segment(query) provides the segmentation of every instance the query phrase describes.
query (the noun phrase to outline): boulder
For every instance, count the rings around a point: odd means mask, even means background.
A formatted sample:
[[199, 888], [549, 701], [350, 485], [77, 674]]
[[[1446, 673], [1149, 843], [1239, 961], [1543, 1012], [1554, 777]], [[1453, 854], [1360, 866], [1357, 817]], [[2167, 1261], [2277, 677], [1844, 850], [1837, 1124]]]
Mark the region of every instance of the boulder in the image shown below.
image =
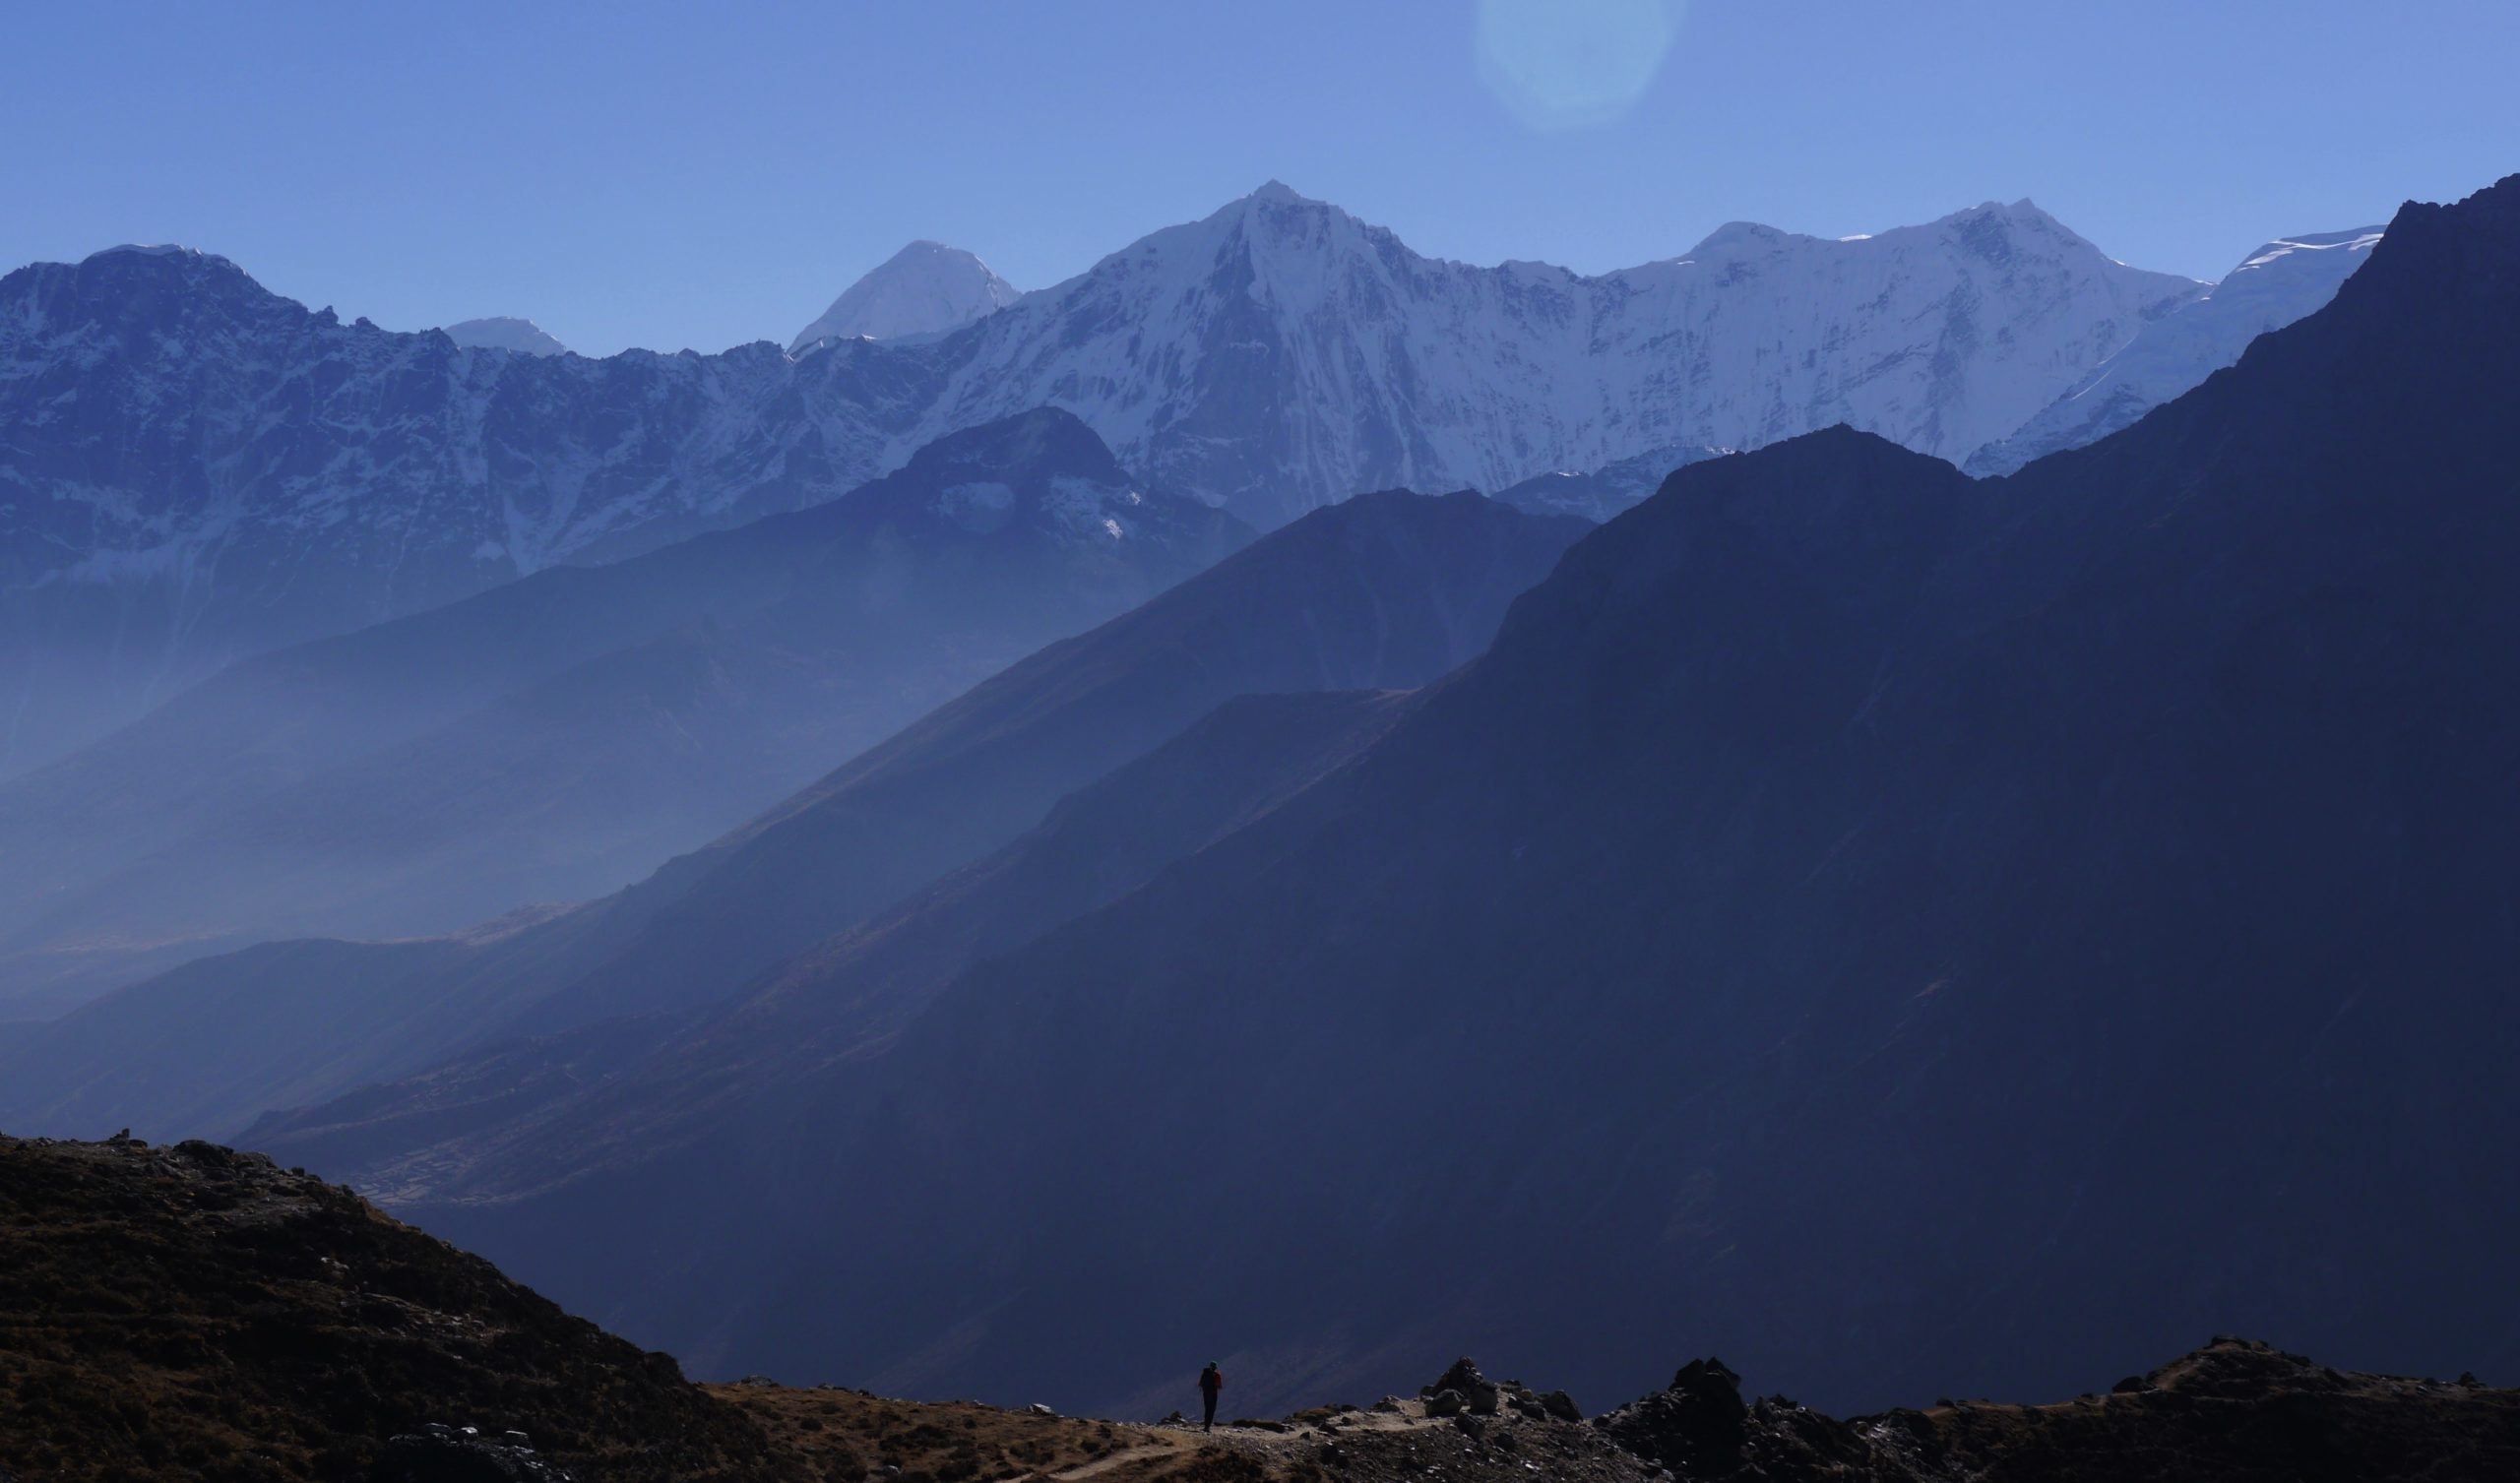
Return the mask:
[[1460, 1391], [1448, 1389], [1439, 1389], [1426, 1400], [1426, 1414], [1433, 1418], [1449, 1417], [1463, 1414], [1467, 1409], [1467, 1400]]

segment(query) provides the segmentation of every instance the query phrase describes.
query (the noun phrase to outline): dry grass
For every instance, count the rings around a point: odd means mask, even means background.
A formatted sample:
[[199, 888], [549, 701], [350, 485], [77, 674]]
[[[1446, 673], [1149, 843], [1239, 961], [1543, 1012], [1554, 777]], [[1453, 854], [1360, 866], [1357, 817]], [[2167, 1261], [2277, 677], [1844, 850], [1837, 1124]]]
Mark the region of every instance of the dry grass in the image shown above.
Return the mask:
[[1261, 1456], [1174, 1432], [1118, 1423], [1004, 1410], [969, 1402], [922, 1403], [890, 1399], [840, 1389], [793, 1390], [752, 1385], [724, 1385], [704, 1388], [757, 1422], [779, 1448], [798, 1458], [818, 1483], [856, 1483], [870, 1475], [902, 1483], [1012, 1483], [1016, 1480], [1075, 1479], [1101, 1483], [1270, 1483], [1286, 1472]]

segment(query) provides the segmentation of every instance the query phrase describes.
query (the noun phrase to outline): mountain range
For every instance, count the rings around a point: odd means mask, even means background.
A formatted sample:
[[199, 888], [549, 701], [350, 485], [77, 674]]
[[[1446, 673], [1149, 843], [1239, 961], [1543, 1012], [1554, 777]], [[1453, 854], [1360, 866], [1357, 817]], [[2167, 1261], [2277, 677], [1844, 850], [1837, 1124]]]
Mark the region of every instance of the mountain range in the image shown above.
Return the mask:
[[1406, 698], [1233, 706], [1070, 798], [1032, 834], [609, 1055], [553, 1038], [263, 1123], [256, 1138], [391, 1192], [397, 1207], [633, 1335], [713, 1368], [850, 1374], [887, 1388], [1008, 1394], [1052, 1351], [1080, 1403], [1140, 1408], [1172, 1386], [1165, 1360], [1231, 1334], [1236, 1364], [1338, 1388], [1372, 1386], [1400, 1353], [1463, 1343], [1594, 1390], [1678, 1325], [1832, 1405], [1868, 1406], [1907, 1389], [2071, 1388], [2064, 1353], [2133, 1367], [2169, 1333], [2244, 1326], [2386, 1368], [2520, 1361], [2501, 1316], [2480, 1303], [2520, 1207], [2493, 1150], [2520, 1133], [2499, 1050], [2520, 1029], [2508, 995], [2520, 712], [2507, 405], [2520, 385], [2520, 176], [2450, 207], [2407, 206], [2333, 300], [2130, 428], [1994, 481], [1846, 428], [1680, 468], [1654, 497], [1575, 543], [1469, 664]]
[[[1840, 243], [1731, 225], [1683, 259], [1604, 277], [1440, 263], [1277, 185], [957, 326], [603, 362], [339, 325], [200, 253], [131, 248], [0, 279], [0, 589], [31, 767], [0, 784], [0, 966], [60, 1004], [174, 962], [61, 1019], [0, 1034], [0, 1123], [232, 1133], [364, 1188], [627, 1332], [698, 1364], [1006, 1397], [1056, 1348], [1065, 1403], [1147, 1413], [1211, 1334], [1284, 1386], [1373, 1386], [1404, 1356], [1466, 1342], [1597, 1389], [1680, 1323], [1837, 1407], [1931, 1388], [2049, 1388], [2209, 1328], [2267, 1329], [2366, 1366], [2516, 1357], [2475, 1294], [2520, 1205], [2480, 1150], [2520, 1131], [2491, 1051], [2520, 1027], [2503, 999], [2520, 713], [2504, 408], [2520, 386], [2520, 176], [2450, 208], [2409, 206], [2384, 229], [2275, 241], [2213, 290], [2117, 266], [2024, 202]], [[915, 260], [855, 305], [938, 313]]]
[[[1840, 242], [1732, 223], [1680, 257], [1594, 278], [1528, 262], [1481, 269], [1420, 257], [1382, 229], [1274, 184], [1197, 222], [1157, 231], [1065, 282], [1014, 299], [967, 254], [915, 246], [841, 298], [842, 321], [791, 355], [765, 341], [712, 354], [514, 354], [521, 332], [397, 334], [281, 298], [225, 259], [178, 248], [123, 248], [0, 278], [0, 774], [32, 767], [131, 720], [239, 657], [435, 607], [554, 565], [615, 561], [702, 532], [837, 499], [948, 433], [1048, 403], [1076, 413], [1145, 481], [1224, 506], [1260, 529], [1370, 488], [1498, 488], [1553, 470], [1591, 470], [1669, 448], [1746, 448], [1844, 421], [1952, 460], [2009, 434], [2205, 285], [2123, 267], [2025, 201]], [[985, 302], [995, 311], [950, 332], [948, 322]]]
[[1066, 413], [1044, 408], [940, 438], [897, 471], [835, 501], [596, 568], [554, 568], [422, 614], [242, 661], [98, 744], [0, 787], [0, 950], [18, 994], [51, 991], [242, 942], [322, 932], [397, 936], [453, 930], [523, 904], [598, 896], [712, 837], [1026, 653], [1136, 606], [1249, 539], [1240, 522], [1198, 501], [1137, 486], [1090, 430]]
[[[263, 1110], [320, 1100], [507, 1036], [569, 1031], [638, 1014], [631, 1039], [664, 1033], [748, 981], [1041, 824], [1053, 805], [1242, 695], [1418, 686], [1483, 649], [1511, 598], [1540, 580], [1586, 524], [1522, 514], [1466, 492], [1439, 499], [1388, 491], [1316, 512], [1087, 634], [1050, 646], [979, 684], [750, 823], [629, 889], [573, 910], [522, 914], [456, 937], [383, 943], [283, 942], [188, 963], [0, 1045], [0, 1124], [67, 1128], [106, 1121], [151, 1132], [241, 1127]], [[397, 807], [400, 831], [424, 820], [464, 850], [456, 887], [514, 886], [506, 854], [548, 848], [550, 804], [538, 803], [530, 830], [503, 830], [505, 799], [537, 797], [576, 775], [531, 770], [533, 759], [596, 749], [618, 710], [557, 709], [584, 725], [574, 740], [472, 769], [359, 765], [349, 773], [370, 788], [405, 771], [434, 789], [426, 807]], [[357, 787], [323, 786], [311, 818], [351, 811], [339, 835], [312, 835], [289, 870], [255, 878], [218, 853], [233, 843], [215, 827], [178, 836], [193, 869], [157, 871], [167, 883], [199, 874], [241, 876], [275, 911], [375, 877], [379, 830]], [[742, 747], [696, 759], [654, 786], [711, 797], [706, 774], [746, 761]], [[888, 683], [906, 696], [935, 685], [952, 667], [912, 647]], [[576, 601], [559, 633], [611, 632], [628, 599], [598, 607]], [[263, 813], [286, 818], [309, 782], [286, 777], [268, 784]], [[1091, 434], [1060, 412], [1041, 412], [1015, 425], [1092, 443]], [[573, 585], [613, 574], [633, 599], [649, 589], [635, 563], [568, 577]], [[795, 629], [790, 612], [772, 624], [722, 625], [751, 642]], [[136, 887], [115, 878], [90, 895], [102, 910], [121, 907]], [[273, 749], [249, 726], [232, 749], [244, 767]], [[731, 587], [766, 587], [759, 564], [727, 562]], [[476, 621], [536, 632], [503, 603]], [[929, 467], [925, 457], [870, 492], [888, 494]], [[335, 694], [331, 712], [371, 715], [354, 693]], [[367, 649], [342, 667], [374, 676], [384, 662]], [[582, 828], [600, 825], [608, 791], [590, 796]], [[340, 838], [366, 848], [346, 857], [306, 847]], [[419, 690], [409, 674], [390, 675], [395, 695]], [[231, 778], [200, 787], [222, 796], [241, 790]], [[458, 649], [431, 635], [416, 652]]]

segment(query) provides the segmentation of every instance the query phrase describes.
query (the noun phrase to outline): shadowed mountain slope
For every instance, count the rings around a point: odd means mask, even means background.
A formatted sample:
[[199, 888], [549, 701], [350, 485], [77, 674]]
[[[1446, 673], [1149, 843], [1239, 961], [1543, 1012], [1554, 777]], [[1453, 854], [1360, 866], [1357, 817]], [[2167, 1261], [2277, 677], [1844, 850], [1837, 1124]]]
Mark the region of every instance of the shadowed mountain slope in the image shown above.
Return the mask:
[[1514, 595], [1542, 578], [1584, 524], [1523, 515], [1467, 493], [1435, 498], [1391, 492], [1317, 512], [1120, 618], [1022, 660], [758, 821], [615, 896], [543, 922], [496, 924], [467, 940], [381, 944], [278, 944], [202, 961], [120, 992], [0, 1049], [0, 1116], [21, 1127], [224, 1134], [267, 1109], [325, 1099], [366, 1081], [395, 1079], [518, 1029], [550, 1033], [636, 1011], [693, 1009], [732, 992], [757, 972], [857, 922], [1039, 823], [1056, 799], [1157, 745], [1226, 700], [1243, 693], [1420, 685], [1480, 651]]
[[[2520, 387], [2520, 178], [2451, 207], [2409, 206], [2332, 303], [2116, 437], [1990, 482], [1845, 430], [1681, 469], [1655, 498], [1586, 538], [1512, 612], [1488, 653], [1432, 690], [1357, 760], [1105, 908], [967, 971], [883, 1051], [752, 1090], [749, 1116], [599, 1185], [451, 1187], [410, 1208], [702, 1365], [829, 1368], [990, 1394], [1022, 1385], [1024, 1357], [1057, 1345], [1074, 1398], [1138, 1396], [1217, 1332], [1321, 1384], [1370, 1386], [1395, 1355], [1464, 1339], [1591, 1388], [1649, 1361], [1625, 1336], [1688, 1326], [1800, 1390], [1858, 1405], [1923, 1387], [2066, 1389], [2060, 1352], [2132, 1363], [2182, 1331], [2274, 1329], [2359, 1364], [2415, 1369], [2520, 1359], [2488, 1304], [2520, 1195], [2491, 1150], [2520, 1136], [2520, 1102], [2500, 1063], [2520, 1024], [2501, 970], [2519, 949], [2504, 884], [2520, 877], [2519, 510], [2506, 409]], [[598, 1229], [615, 1261], [577, 1260]]]
[[577, 898], [613, 890], [771, 804], [828, 767], [1041, 645], [1125, 611], [1241, 544], [1249, 531], [1195, 501], [1140, 491], [1083, 423], [1048, 408], [944, 438], [897, 472], [835, 502], [601, 568], [553, 570], [446, 608], [244, 663], [70, 760], [0, 787], [0, 953], [15, 954], [23, 986], [50, 954], [75, 963], [94, 945], [216, 944], [317, 932], [384, 936], [450, 930], [524, 902]]
[[724, 985], [801, 951], [1032, 827], [1053, 801], [1173, 735], [1212, 708], [1241, 694], [1420, 686], [1480, 653], [1515, 596], [1537, 583], [1589, 525], [1575, 518], [1518, 516], [1466, 491], [1436, 498], [1390, 490], [1314, 513], [1121, 619], [1029, 657], [701, 852], [668, 866], [656, 884], [677, 892], [629, 951], [561, 1007], [573, 1018], [691, 999], [694, 982]]
[[[721, 1007], [600, 1020], [568, 1032], [499, 1045], [396, 1084], [362, 1088], [327, 1104], [263, 1118], [245, 1136], [254, 1144], [348, 1177], [383, 1198], [463, 1189], [512, 1191], [632, 1173], [633, 1190], [662, 1151], [705, 1141], [715, 1161], [731, 1121], [776, 1141], [779, 1092], [830, 1066], [881, 1052], [959, 972], [1122, 896], [1164, 869], [1259, 817], [1372, 745], [1414, 703], [1409, 691], [1246, 696], [1228, 703], [1167, 743], [1062, 800], [1040, 826], [1002, 849], [765, 973]], [[693, 1167], [751, 1222], [774, 1192], [751, 1184], [757, 1158]]]

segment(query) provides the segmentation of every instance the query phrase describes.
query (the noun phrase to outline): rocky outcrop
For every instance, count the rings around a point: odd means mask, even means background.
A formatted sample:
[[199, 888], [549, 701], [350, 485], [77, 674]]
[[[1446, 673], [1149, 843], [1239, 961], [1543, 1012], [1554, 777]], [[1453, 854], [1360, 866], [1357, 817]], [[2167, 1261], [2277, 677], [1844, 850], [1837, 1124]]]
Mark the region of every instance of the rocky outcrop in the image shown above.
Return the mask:
[[1745, 1403], [1739, 1392], [1740, 1378], [1720, 1360], [1710, 1357], [1684, 1364], [1668, 1388], [1596, 1418], [1592, 1424], [1629, 1451], [1687, 1480], [1791, 1479], [1866, 1475], [1861, 1470], [1880, 1463], [1854, 1428], [1778, 1396]]

